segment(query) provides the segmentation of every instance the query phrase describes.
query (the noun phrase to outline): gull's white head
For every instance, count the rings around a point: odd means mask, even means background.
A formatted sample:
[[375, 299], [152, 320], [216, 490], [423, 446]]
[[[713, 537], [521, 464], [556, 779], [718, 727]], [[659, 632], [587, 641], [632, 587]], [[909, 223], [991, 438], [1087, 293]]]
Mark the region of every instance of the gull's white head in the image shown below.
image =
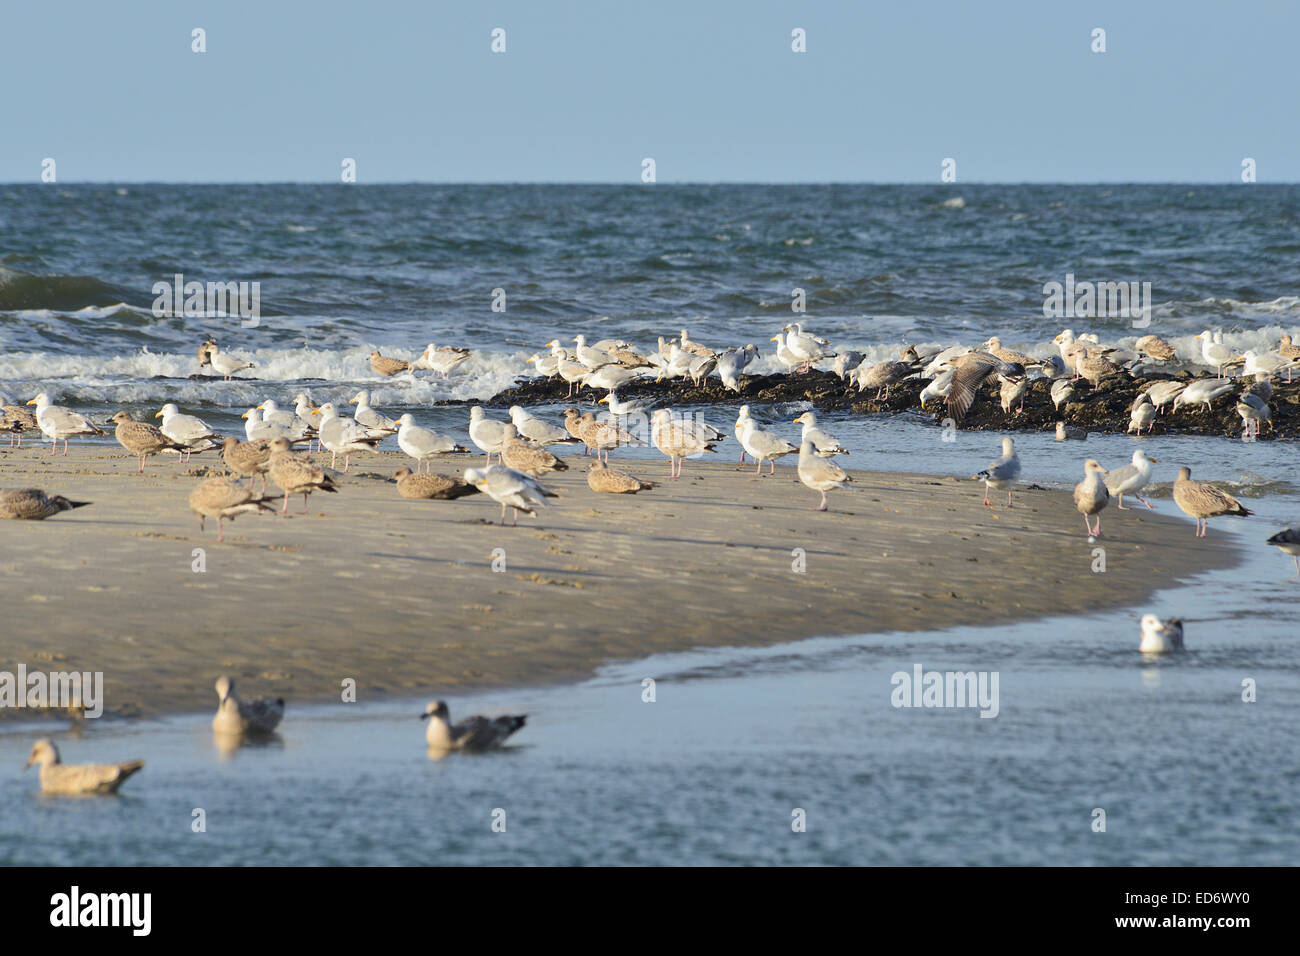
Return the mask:
[[409, 413], [404, 413], [398, 420], [399, 425], [403, 427], [414, 426], [414, 421], [413, 416]]
[[246, 412], [241, 415], [241, 418], [247, 419], [250, 426], [261, 422], [261, 415], [259, 410], [260, 406], [253, 408], [249, 408]]
[[32, 399], [25, 404], [36, 406], [38, 413], [45, 408], [52, 404], [46, 392], [40, 392]]
[[1093, 459], [1088, 459], [1085, 463], [1085, 475], [1090, 475], [1094, 473], [1102, 475], [1108, 474], [1107, 469], [1103, 468], [1100, 463]]
[[436, 718], [447, 720], [449, 715], [449, 709], [447, 704], [443, 701], [437, 700], [428, 703], [421, 715], [421, 719]]
[[166, 403], [155, 416], [164, 420], [164, 422], [179, 413], [178, 407], [173, 403]]
[[233, 697], [235, 692], [235, 682], [233, 678], [224, 675], [219, 677], [215, 683], [215, 688], [219, 698], [219, 702], [223, 704], [229, 699]]
[[465, 471], [463, 477], [464, 481], [468, 484], [476, 486], [481, 485], [485, 480], [485, 474], [482, 470], [470, 468]]
[[1009, 437], [1004, 437], [1002, 440], [1002, 449], [1004, 455], [1010, 455], [1014, 453], [1014, 440]]
[[470, 411], [470, 416], [471, 422], [477, 421], [484, 418], [484, 410], [479, 406], [473, 406]]
[[360, 390], [349, 402], [349, 404], [355, 404], [361, 407], [368, 407], [370, 398], [368, 390]]
[[33, 746], [24, 768], [37, 764], [43, 767], [47, 765], [56, 765], [60, 763], [60, 757], [57, 749], [53, 742], [47, 738], [36, 741]]
[[810, 411], [806, 411], [792, 421], [798, 424], [802, 424], [809, 427], [814, 427], [816, 424], [816, 417], [814, 412]]
[[1152, 464], [1157, 462], [1157, 460], [1147, 455], [1144, 450], [1139, 449], [1134, 451], [1132, 458], [1132, 464], [1136, 467], [1140, 468], [1145, 464], [1151, 463]]
[[312, 411], [312, 415], [320, 415], [323, 421], [337, 417], [337, 409], [333, 403], [327, 402]]

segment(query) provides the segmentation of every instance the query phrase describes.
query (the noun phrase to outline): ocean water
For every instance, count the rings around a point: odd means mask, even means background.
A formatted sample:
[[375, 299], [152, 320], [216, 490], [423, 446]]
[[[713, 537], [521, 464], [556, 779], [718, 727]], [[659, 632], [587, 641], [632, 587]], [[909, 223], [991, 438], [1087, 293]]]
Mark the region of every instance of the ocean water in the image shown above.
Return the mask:
[[[68, 761], [146, 758], [147, 766], [115, 800], [45, 800], [20, 769], [37, 726], [0, 726], [0, 862], [14, 863], [1283, 864], [1298, 859], [1295, 728], [1300, 712], [1295, 566], [1263, 540], [1300, 514], [1295, 444], [1222, 438], [1091, 436], [1087, 442], [1055, 443], [1049, 434], [1016, 433], [1026, 481], [1066, 488], [1080, 478], [1083, 457], [1118, 466], [1139, 446], [1158, 459], [1154, 505], [1174, 512], [1167, 487], [1179, 465], [1229, 486], [1257, 515], [1212, 521], [1210, 535], [1232, 537], [1242, 562], [1158, 593], [1145, 606], [1001, 627], [814, 639], [780, 647], [715, 649], [608, 665], [595, 679], [573, 687], [507, 689], [450, 699], [453, 712], [529, 711], [529, 722], [504, 753], [433, 761], [424, 753], [419, 701], [290, 708], [278, 741], [225, 758], [214, 748], [206, 716], [92, 725], [78, 737], [53, 728]], [[1043, 282], [1077, 279], [1152, 281], [1155, 330], [1193, 359], [1195, 332], [1214, 326], [1240, 348], [1273, 344], [1283, 329], [1300, 336], [1300, 187], [326, 187], [61, 186], [0, 188], [0, 392], [24, 400], [39, 389], [92, 412], [155, 410], [169, 399], [227, 429], [250, 403], [307, 389], [320, 402], [371, 388], [377, 406], [465, 436], [466, 408], [433, 401], [485, 399], [529, 370], [524, 359], [552, 337], [621, 337], [645, 346], [686, 326], [700, 342], [761, 345], [790, 318], [790, 289], [807, 289], [810, 327], [836, 343], [887, 356], [903, 342], [950, 344], [994, 335], [1039, 354], [1064, 323], [1126, 345], [1139, 333], [1118, 319], [1063, 322], [1041, 316]], [[999, 453], [999, 434], [961, 432], [951, 444], [922, 416], [839, 416], [822, 423], [852, 449], [851, 467], [971, 475]], [[152, 284], [180, 271], [190, 280], [262, 282], [262, 322], [152, 316]], [[998, 672], [1000, 713], [891, 707], [892, 673], [924, 669]], [[371, 348], [413, 357], [429, 340], [477, 349], [451, 380], [377, 379], [364, 359]], [[207, 333], [259, 364], [253, 381], [195, 381], [194, 349]], [[1137, 616], [1146, 611], [1187, 618], [1188, 652], [1157, 661], [1138, 654]], [[791, 438], [801, 403], [754, 409]], [[625, 448], [645, 478], [668, 468], [654, 453]], [[1078, 574], [1091, 573], [1092, 548], [1080, 530]], [[657, 679], [657, 701], [642, 703], [642, 678]], [[491, 312], [492, 289], [506, 289], [507, 311]], [[191, 832], [193, 809], [205, 809], [207, 833]], [[807, 832], [791, 831], [794, 809], [806, 811]], [[1107, 811], [1107, 832], [1092, 831], [1094, 809]], [[700, 410], [727, 427], [734, 410]], [[491, 830], [495, 809], [506, 811], [506, 833]], [[1242, 681], [1255, 682], [1257, 701], [1242, 701]], [[1102, 528], [1129, 517], [1108, 508]]]

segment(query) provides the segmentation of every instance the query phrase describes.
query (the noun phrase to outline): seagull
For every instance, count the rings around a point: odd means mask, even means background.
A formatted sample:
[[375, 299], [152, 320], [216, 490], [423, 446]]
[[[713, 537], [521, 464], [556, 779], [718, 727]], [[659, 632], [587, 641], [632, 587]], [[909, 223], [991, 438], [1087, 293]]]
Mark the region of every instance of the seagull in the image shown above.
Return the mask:
[[513, 525], [517, 525], [517, 515], [521, 511], [535, 517], [537, 508], [546, 506], [545, 498], [559, 496], [547, 489], [531, 476], [502, 465], [490, 465], [483, 469], [467, 469], [464, 473], [465, 482], [476, 487], [482, 492], [501, 504], [501, 523], [503, 527], [507, 505], [513, 509]]
[[[548, 472], [568, 470], [568, 465], [541, 446], [526, 440], [519, 439], [515, 424], [505, 424], [500, 455], [502, 464], [536, 478]], [[510, 461], [505, 461], [508, 456]]]
[[439, 434], [432, 430], [416, 425], [411, 413], [404, 413], [398, 421], [397, 443], [400, 449], [416, 461], [418, 473], [423, 463], [429, 462], [431, 470], [431, 459], [439, 454], [452, 453], [464, 453], [468, 450], [457, 444], [453, 439]]
[[114, 764], [100, 764], [66, 765], [62, 763], [58, 749], [50, 739], [41, 739], [34, 744], [24, 769], [38, 763], [40, 767], [40, 785], [43, 793], [53, 795], [106, 795], [115, 793], [126, 780], [143, 767], [143, 760]]
[[307, 397], [301, 393], [295, 398], [295, 410], [281, 410], [273, 399], [267, 399], [256, 407], [262, 412], [261, 421], [279, 426], [287, 430], [288, 437], [294, 440], [315, 436], [316, 430], [309, 418], [313, 410]]
[[606, 464], [598, 460], [594, 460], [589, 464], [587, 479], [589, 488], [593, 491], [601, 493], [632, 494], [655, 487], [655, 483], [643, 481], [630, 474], [610, 469]]
[[1243, 420], [1243, 436], [1258, 436], [1261, 422], [1265, 422], [1272, 429], [1271, 415], [1269, 407], [1265, 400], [1258, 395], [1248, 391], [1243, 391], [1235, 406], [1237, 412]]
[[1232, 363], [1234, 359], [1234, 353], [1222, 343], [1222, 333], [1218, 332], [1213, 333], [1208, 329], [1195, 336], [1202, 343], [1202, 358], [1205, 364], [1216, 367], [1216, 374], [1221, 375], [1224, 366]]
[[38, 426], [44, 435], [52, 441], [51, 455], [57, 453], [57, 443], [61, 438], [66, 446], [63, 455], [68, 455], [68, 438], [84, 435], [105, 435], [102, 430], [89, 422], [86, 418], [68, 408], [52, 404], [46, 392], [41, 392], [25, 404], [36, 406], [36, 418]]
[[1143, 653], [1164, 653], [1184, 650], [1184, 638], [1183, 619], [1173, 618], [1163, 621], [1153, 614], [1146, 614], [1141, 619], [1142, 636], [1139, 651]]
[[1161, 381], [1155, 383], [1145, 390], [1144, 394], [1148, 396], [1158, 412], [1163, 410], [1164, 405], [1168, 404], [1176, 398], [1187, 387], [1185, 383], [1177, 381]]
[[242, 700], [237, 696], [234, 678], [222, 676], [217, 679], [215, 686], [219, 699], [219, 707], [212, 723], [213, 731], [222, 734], [238, 734], [263, 735], [272, 733], [279, 724], [283, 716], [285, 705], [284, 699], [263, 697]]
[[790, 371], [802, 365], [802, 359], [788, 347], [785, 333], [779, 332], [769, 340], [777, 343], [776, 359]]
[[337, 453], [345, 453], [345, 473], [350, 469], [350, 454], [354, 451], [374, 451], [384, 436], [376, 434], [351, 418], [344, 416], [339, 416], [333, 403], [326, 403], [313, 411], [313, 415], [321, 415], [319, 434], [323, 446], [332, 452], [331, 468], [336, 468]]
[[1254, 513], [1243, 507], [1238, 500], [1208, 483], [1190, 481], [1190, 468], [1181, 467], [1174, 485], [1173, 494], [1175, 502], [1183, 512], [1197, 519], [1196, 537], [1204, 537], [1208, 526], [1208, 518], [1223, 515], [1246, 517]]
[[357, 406], [353, 419], [366, 430], [371, 437], [382, 437], [380, 433], [387, 435], [395, 434], [400, 427], [397, 421], [389, 418], [374, 410], [370, 404], [370, 394], [368, 390], [361, 390], [348, 402]]
[[997, 371], [1000, 361], [991, 354], [977, 351], [967, 353], [953, 360], [950, 365], [954, 372], [949, 393], [946, 400], [949, 413], [959, 423], [973, 404], [981, 385], [987, 377]]
[[840, 443], [818, 427], [815, 413], [811, 410], [805, 412], [793, 420], [795, 424], [802, 424], [801, 442], [811, 442], [814, 452], [818, 457], [827, 458], [840, 454], [851, 454]]
[[798, 465], [798, 477], [807, 487], [821, 493], [821, 502], [817, 509], [825, 512], [828, 508], [826, 492], [835, 488], [845, 488], [845, 483], [853, 481], [843, 468], [814, 452], [812, 441], [805, 435], [800, 446]]
[[207, 364], [211, 365], [213, 369], [222, 375], [226, 381], [230, 381], [236, 372], [256, 367], [253, 362], [238, 359], [226, 353], [220, 352], [218, 347], [214, 342], [206, 346]]
[[589, 369], [594, 370], [606, 365], [614, 364], [614, 359], [608, 352], [588, 346], [586, 342], [585, 335], [579, 334], [571, 340], [576, 344], [575, 353], [577, 360]]
[[1132, 454], [1131, 464], [1112, 469], [1106, 472], [1105, 484], [1109, 493], [1117, 497], [1117, 510], [1131, 510], [1124, 507], [1122, 501], [1124, 495], [1129, 494], [1141, 501], [1149, 510], [1156, 510], [1140, 493], [1151, 481], [1151, 464], [1156, 463], [1156, 459], [1150, 457], [1140, 448]]
[[200, 522], [200, 531], [204, 530], [205, 517], [215, 517], [218, 523], [217, 544], [223, 541], [223, 519], [234, 520], [237, 515], [262, 511], [274, 512], [263, 496], [255, 496], [251, 486], [246, 487], [241, 481], [225, 477], [212, 477], [200, 482], [189, 495], [189, 506]]
[[[617, 394], [617, 389], [613, 389], [603, 398], [599, 400], [599, 404], [607, 404], [611, 414], [619, 419], [629, 414], [642, 414], [650, 409], [651, 402], [644, 400], [620, 400]], [[566, 431], [565, 437], [560, 441], [571, 440]]]
[[60, 495], [51, 496], [39, 489], [29, 488], [16, 490], [0, 491], [0, 519], [27, 520], [42, 520], [55, 514], [89, 505], [92, 502], [80, 501], [72, 501]]
[[116, 413], [111, 420], [116, 423], [115, 438], [126, 449], [139, 459], [138, 474], [143, 474], [145, 459], [164, 450], [182, 452], [187, 451], [187, 446], [174, 441], [153, 425], [133, 419], [128, 412], [121, 410]]
[[245, 427], [246, 438], [249, 442], [268, 441], [278, 437], [283, 437], [291, 441], [298, 441], [303, 440], [303, 436], [295, 434], [294, 430], [285, 426], [263, 420], [261, 411], [257, 408], [250, 408], [240, 416], [246, 420]]
[[1267, 539], [1266, 543], [1276, 546], [1285, 553], [1292, 556], [1297, 568], [1297, 580], [1300, 580], [1300, 525], [1293, 525]]
[[182, 460], [187, 461], [194, 451], [202, 451], [221, 447], [220, 439], [205, 422], [194, 416], [180, 414], [177, 405], [167, 402], [155, 416], [162, 419], [161, 433], [170, 439], [186, 447]]
[[[1084, 517], [1089, 538], [1101, 536], [1100, 512], [1106, 507], [1109, 499], [1109, 492], [1103, 479], [1107, 472], [1096, 460], [1088, 459], [1084, 464], [1085, 478], [1074, 488], [1074, 500], [1076, 508]], [[1089, 520], [1090, 515], [1095, 515], [1097, 519], [1096, 528], [1092, 526]]]
[[451, 750], [482, 751], [500, 747], [507, 738], [524, 726], [527, 715], [510, 715], [491, 718], [477, 715], [451, 725], [448, 705], [442, 700], [430, 702], [420, 716], [429, 721], [426, 731], [426, 742], [431, 751], [446, 753]]
[[1149, 393], [1144, 392], [1135, 401], [1131, 410], [1130, 421], [1126, 432], [1136, 432], [1139, 436], [1145, 426], [1149, 434], [1156, 416], [1156, 410], [1150, 399]]
[[268, 473], [272, 482], [282, 489], [284, 493], [281, 514], [286, 513], [290, 495], [300, 493], [304, 494], [304, 506], [303, 513], [307, 513], [308, 496], [312, 491], [337, 492], [337, 486], [322, 468], [307, 460], [299, 457], [292, 452], [288, 439], [279, 436], [270, 442], [271, 454], [268, 465]]
[[931, 399], [946, 399], [950, 391], [955, 371], [950, 369], [939, 374], [921, 391], [919, 399], [922, 410]]
[[1013, 439], [1005, 436], [1002, 440], [1002, 455], [991, 463], [987, 468], [971, 478], [975, 480], [983, 479], [985, 484], [983, 505], [993, 506], [988, 494], [990, 489], [1007, 491], [1008, 499], [1007, 507], [1012, 507], [1012, 490], [1021, 470], [1021, 463], [1015, 451]]
[[1231, 379], [1224, 378], [1198, 379], [1190, 383], [1174, 397], [1173, 402], [1174, 411], [1184, 404], [1195, 404], [1204, 403], [1207, 409], [1211, 409], [1213, 400], [1233, 390], [1235, 386]]
[[777, 435], [759, 428], [748, 414], [748, 406], [743, 406], [742, 415], [736, 424], [741, 427], [740, 442], [744, 448], [756, 462], [756, 475], [761, 475], [761, 465], [765, 460], [771, 463], [770, 475], [775, 473], [775, 459], [793, 453], [797, 453], [799, 449], [791, 443]]
[[490, 466], [493, 453], [500, 456], [501, 446], [504, 435], [504, 422], [487, 418], [481, 406], [473, 406], [470, 415], [469, 434], [472, 442], [487, 454], [486, 464]]
[[464, 348], [446, 346], [438, 347], [433, 343], [429, 343], [424, 351], [417, 359], [414, 367], [418, 369], [427, 369], [435, 371], [443, 378], [447, 378], [451, 370], [471, 357], [471, 350]]
[[412, 363], [407, 361], [384, 356], [376, 349], [369, 352], [368, 359], [373, 370], [378, 374], [385, 377], [390, 377], [402, 373], [412, 371]]
[[1056, 422], [1055, 441], [1080, 440], [1086, 440], [1088, 436], [1088, 432], [1084, 429], [1077, 427], [1068, 425], [1063, 421]]
[[653, 415], [651, 421], [651, 436], [653, 444], [664, 454], [670, 457], [670, 478], [680, 477], [682, 466], [686, 457], [697, 457], [706, 452], [715, 452], [714, 445], [722, 439], [717, 430], [703, 423], [693, 420], [673, 418], [669, 409], [659, 409]]

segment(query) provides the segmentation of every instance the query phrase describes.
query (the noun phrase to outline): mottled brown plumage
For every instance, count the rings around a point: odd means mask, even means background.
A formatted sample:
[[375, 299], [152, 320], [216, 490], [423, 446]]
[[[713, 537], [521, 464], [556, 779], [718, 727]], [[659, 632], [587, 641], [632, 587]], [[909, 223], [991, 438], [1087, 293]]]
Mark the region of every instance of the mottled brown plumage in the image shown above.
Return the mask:
[[284, 503], [280, 513], [286, 512], [290, 495], [300, 493], [304, 496], [304, 512], [306, 514], [308, 495], [313, 491], [337, 492], [337, 487], [331, 478], [325, 474], [323, 469], [294, 454], [288, 439], [281, 437], [272, 440], [268, 474], [272, 482], [284, 491]]
[[405, 372], [411, 371], [413, 364], [407, 361], [384, 356], [377, 350], [370, 352], [369, 359], [372, 369], [377, 373], [383, 376], [388, 377]]
[[590, 463], [587, 476], [588, 485], [591, 490], [599, 493], [632, 494], [655, 487], [655, 483], [643, 481], [630, 474], [610, 469], [604, 463], [597, 460]]
[[1207, 531], [1208, 518], [1223, 515], [1246, 517], [1254, 513], [1243, 507], [1237, 499], [1207, 483], [1190, 481], [1190, 468], [1181, 467], [1173, 487], [1173, 499], [1180, 509], [1197, 520], [1196, 536], [1203, 537]]
[[31, 520], [42, 520], [55, 514], [88, 505], [91, 502], [79, 501], [72, 501], [62, 496], [50, 496], [40, 489], [29, 488], [6, 491], [0, 491], [0, 519]]
[[116, 424], [115, 435], [117, 442], [137, 457], [140, 461], [139, 472], [143, 472], [145, 458], [165, 450], [183, 452], [187, 450], [185, 445], [174, 441], [163, 434], [161, 430], [152, 424], [135, 420], [125, 411], [119, 411], [111, 418]]
[[399, 494], [406, 499], [435, 499], [448, 500], [472, 494], [478, 493], [478, 489], [457, 478], [434, 473], [413, 473], [407, 467], [397, 468], [393, 475]]
[[191, 492], [188, 500], [190, 508], [200, 521], [200, 530], [204, 529], [205, 518], [216, 518], [218, 522], [218, 543], [224, 540], [223, 519], [233, 520], [240, 514], [273, 510], [262, 496], [255, 496], [251, 488], [234, 479], [223, 477], [214, 477], [203, 480]]

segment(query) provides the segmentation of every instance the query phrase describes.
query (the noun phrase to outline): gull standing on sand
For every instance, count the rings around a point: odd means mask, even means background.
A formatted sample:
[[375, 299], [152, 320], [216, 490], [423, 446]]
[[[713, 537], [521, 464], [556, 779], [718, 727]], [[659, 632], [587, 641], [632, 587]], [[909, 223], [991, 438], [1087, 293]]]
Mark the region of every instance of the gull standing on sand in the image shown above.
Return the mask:
[[1180, 651], [1184, 649], [1184, 638], [1183, 621], [1180, 617], [1162, 620], [1153, 614], [1146, 614], [1141, 619], [1141, 629], [1142, 635], [1139, 649], [1140, 653], [1167, 653], [1173, 651]]
[[741, 413], [736, 425], [741, 429], [739, 435], [742, 446], [757, 462], [755, 475], [761, 475], [761, 465], [766, 461], [771, 463], [770, 474], [774, 475], [776, 459], [792, 453], [796, 453], [800, 450], [788, 441], [772, 432], [760, 429], [750, 416], [747, 405], [742, 407]]
[[411, 413], [404, 413], [398, 421], [397, 441], [400, 449], [415, 460], [417, 465], [417, 473], [421, 468], [422, 464], [428, 462], [431, 470], [431, 459], [437, 455], [448, 453], [467, 453], [467, 449], [459, 445], [451, 438], [415, 424]]
[[278, 437], [283, 437], [291, 441], [303, 440], [304, 436], [295, 434], [294, 430], [281, 424], [265, 421], [258, 407], [253, 407], [246, 410], [241, 416], [245, 420], [245, 432], [246, 438], [249, 442], [268, 441]]
[[545, 507], [547, 497], [559, 497], [555, 493], [548, 490], [532, 477], [503, 465], [491, 465], [484, 469], [467, 469], [464, 474], [464, 480], [501, 504], [501, 522], [503, 526], [507, 506], [513, 509], [512, 526], [517, 526], [517, 515], [521, 511], [535, 517], [537, 507]]
[[429, 721], [426, 730], [426, 740], [429, 750], [438, 753], [445, 753], [452, 750], [481, 751], [500, 747], [507, 738], [524, 726], [527, 715], [509, 715], [492, 718], [476, 715], [451, 725], [448, 705], [443, 701], [431, 701], [420, 716]]
[[27, 520], [42, 520], [55, 514], [89, 505], [92, 502], [80, 501], [72, 501], [60, 495], [50, 496], [40, 489], [30, 488], [16, 490], [0, 491], [0, 519]]
[[255, 407], [262, 412], [261, 420], [287, 429], [292, 439], [302, 438], [315, 433], [315, 427], [304, 415], [310, 416], [312, 409], [309, 402], [301, 392], [295, 400], [295, 410], [281, 410], [273, 399], [267, 399]]
[[219, 699], [219, 707], [212, 723], [213, 730], [219, 734], [250, 735], [265, 735], [274, 732], [283, 717], [285, 706], [283, 698], [258, 697], [243, 701], [237, 696], [235, 680], [227, 676], [222, 676], [217, 679], [215, 686]]
[[983, 503], [987, 506], [994, 506], [989, 499], [989, 490], [1006, 490], [1008, 496], [1007, 507], [1012, 507], [1012, 491], [1021, 471], [1021, 463], [1015, 451], [1013, 439], [1005, 436], [1002, 440], [1002, 455], [996, 459], [984, 470], [971, 477], [975, 480], [983, 480], [985, 485]]
[[1151, 479], [1151, 464], [1156, 463], [1156, 459], [1149, 457], [1143, 450], [1139, 449], [1134, 451], [1130, 464], [1106, 472], [1105, 484], [1109, 493], [1117, 497], [1117, 510], [1131, 510], [1124, 507], [1122, 501], [1124, 495], [1129, 494], [1136, 498], [1151, 510], [1155, 510], [1152, 504], [1140, 495], [1140, 491], [1148, 485]]
[[594, 460], [589, 465], [587, 477], [588, 486], [591, 490], [599, 493], [632, 494], [655, 487], [655, 483], [643, 481], [630, 474], [610, 469], [606, 464], [598, 460]]
[[843, 468], [835, 463], [817, 455], [810, 440], [805, 437], [800, 446], [797, 472], [800, 479], [808, 488], [821, 493], [821, 502], [816, 510], [823, 511], [828, 510], [827, 491], [836, 488], [845, 488], [845, 483], [852, 481]]
[[651, 418], [651, 438], [655, 447], [670, 458], [670, 478], [679, 478], [686, 457], [697, 457], [706, 452], [715, 452], [714, 446], [721, 438], [709, 438], [708, 433], [716, 433], [716, 429], [698, 422], [673, 418], [669, 409], [658, 409]]
[[164, 436], [186, 447], [181, 460], [187, 462], [194, 451], [203, 451], [222, 447], [220, 437], [202, 420], [194, 416], [180, 414], [177, 405], [168, 402], [154, 417], [162, 419], [161, 431]]
[[[1084, 517], [1088, 535], [1092, 538], [1101, 536], [1100, 512], [1108, 505], [1109, 492], [1103, 479], [1107, 472], [1096, 460], [1088, 459], [1084, 465], [1085, 479], [1075, 486], [1073, 497], [1076, 508]], [[1095, 515], [1097, 519], [1095, 529], [1090, 522], [1089, 517]]]
[[313, 414], [322, 416], [319, 431], [322, 445], [333, 453], [331, 468], [336, 467], [337, 454], [345, 453], [345, 464], [344, 473], [348, 472], [351, 452], [374, 451], [383, 438], [382, 434], [376, 434], [349, 417], [339, 416], [333, 403], [326, 403], [314, 410]]
[[165, 450], [181, 452], [186, 451], [186, 446], [170, 439], [158, 428], [148, 423], [135, 420], [126, 411], [122, 410], [116, 413], [111, 420], [116, 423], [115, 438], [121, 445], [139, 459], [138, 474], [143, 474], [145, 458]]
[[1208, 518], [1225, 515], [1243, 517], [1251, 516], [1253, 512], [1243, 507], [1237, 499], [1208, 483], [1191, 481], [1189, 467], [1181, 467], [1174, 485], [1173, 497], [1179, 508], [1197, 521], [1196, 537], [1204, 537], [1208, 527]]
[[270, 443], [266, 441], [241, 442], [231, 435], [224, 439], [222, 446], [222, 455], [224, 463], [239, 475], [247, 475], [249, 479], [248, 488], [252, 488], [256, 476], [262, 475], [262, 495], [266, 492], [266, 475], [271, 455]]
[[504, 433], [504, 422], [487, 418], [481, 406], [474, 406], [470, 413], [469, 435], [473, 443], [487, 454], [486, 464], [490, 467], [492, 454], [497, 454], [499, 459]]
[[36, 406], [36, 419], [39, 427], [43, 434], [53, 442], [50, 454], [56, 454], [58, 440], [63, 439], [65, 446], [64, 455], [68, 455], [68, 438], [84, 435], [105, 435], [102, 430], [89, 422], [86, 418], [68, 408], [52, 404], [46, 392], [41, 392], [26, 404]]
[[64, 765], [56, 745], [50, 739], [41, 739], [34, 744], [24, 768], [39, 764], [41, 789], [44, 794], [73, 796], [114, 794], [129, 777], [143, 767], [143, 762], [139, 760], [115, 764]]
[[1277, 547], [1283, 552], [1292, 556], [1297, 569], [1297, 580], [1300, 580], [1300, 523], [1289, 527], [1267, 539], [1267, 543]]
[[417, 474], [404, 467], [395, 470], [393, 476], [399, 495], [408, 499], [431, 499], [450, 500], [472, 494], [478, 493], [478, 489], [456, 478], [433, 473]]
[[215, 517], [218, 523], [218, 534], [216, 542], [220, 543], [224, 540], [223, 519], [233, 520], [240, 514], [264, 511], [274, 513], [274, 509], [267, 504], [264, 496], [255, 496], [250, 486], [246, 487], [242, 482], [227, 477], [212, 477], [204, 480], [192, 490], [188, 498], [190, 509], [200, 520], [200, 531], [204, 530], [205, 517]]
[[819, 457], [826, 458], [841, 454], [851, 454], [837, 440], [818, 427], [815, 413], [810, 410], [803, 413], [792, 421], [797, 424], [802, 424], [801, 443], [806, 442], [811, 443], [815, 454]]
[[268, 467], [270, 480], [284, 491], [281, 514], [286, 513], [290, 495], [300, 493], [304, 496], [303, 513], [307, 513], [308, 494], [317, 490], [336, 494], [338, 488], [331, 478], [325, 474], [322, 468], [294, 454], [287, 438], [279, 437], [270, 442], [271, 455]]

